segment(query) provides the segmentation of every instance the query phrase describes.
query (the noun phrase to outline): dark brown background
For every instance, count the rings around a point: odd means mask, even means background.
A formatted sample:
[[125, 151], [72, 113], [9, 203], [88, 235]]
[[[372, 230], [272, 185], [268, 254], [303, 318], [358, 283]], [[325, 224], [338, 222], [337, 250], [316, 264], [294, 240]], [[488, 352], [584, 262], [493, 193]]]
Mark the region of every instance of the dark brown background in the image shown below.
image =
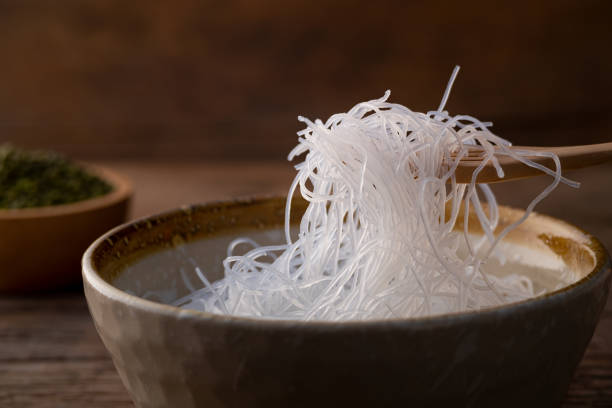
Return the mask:
[[[294, 173], [284, 158], [296, 142], [297, 115], [324, 119], [363, 100], [380, 97], [386, 89], [392, 89], [392, 100], [422, 111], [436, 108], [455, 63], [463, 67], [448, 104], [452, 114], [465, 113], [495, 122], [494, 131], [518, 144], [551, 145], [612, 141], [612, 1], [465, 1], [457, 2], [357, 0], [322, 1], [70, 0], [0, 0], [0, 143], [8, 141], [25, 147], [51, 148], [116, 169], [134, 181], [135, 193], [132, 217], [140, 217], [186, 204], [256, 194], [286, 192]], [[0, 407], [128, 407], [133, 406], [93, 326], [81, 290], [33, 296], [0, 295]], [[573, 222], [596, 235], [612, 249], [612, 164], [568, 173], [568, 177], [584, 183], [579, 192], [563, 185], [536, 210]], [[563, 407], [612, 406], [612, 297], [564, 400]], [[495, 188], [501, 203], [524, 207], [548, 180], [543, 178], [503, 184]]]
[[547, 144], [584, 143], [610, 140], [612, 109], [612, 59], [610, 55], [612, 1], [491, 2], [367, 1], [243, 1], [0, 0], [0, 142], [9, 141], [27, 147], [55, 148], [79, 158], [130, 158], [141, 157], [216, 160], [262, 159], [283, 160], [296, 140], [297, 114], [323, 119], [360, 101], [381, 96], [386, 89], [392, 89], [392, 100], [421, 111], [436, 108], [454, 64], [463, 66], [448, 105], [451, 113], [466, 113], [495, 122], [495, 132], [520, 144]]

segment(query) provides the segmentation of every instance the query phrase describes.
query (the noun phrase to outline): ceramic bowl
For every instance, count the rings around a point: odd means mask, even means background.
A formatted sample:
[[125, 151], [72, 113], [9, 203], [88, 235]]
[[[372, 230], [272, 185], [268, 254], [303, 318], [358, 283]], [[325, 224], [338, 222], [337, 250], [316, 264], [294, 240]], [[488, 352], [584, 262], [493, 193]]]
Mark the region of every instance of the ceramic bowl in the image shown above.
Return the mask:
[[[230, 240], [238, 236], [255, 236], [264, 243], [283, 238], [279, 229], [283, 221], [284, 201], [281, 197], [246, 201], [216, 203], [176, 210], [118, 227], [96, 240], [82, 258], [86, 297], [96, 327], [136, 407], [289, 407], [470, 406], [479, 407], [558, 406], [590, 339], [606, 300], [611, 278], [610, 259], [597, 239], [562, 221], [535, 214], [506, 238], [509, 248], [526, 254], [527, 263], [540, 264], [543, 276], [554, 274], [558, 265], [571, 269], [578, 279], [576, 283], [530, 300], [484, 310], [423, 318], [334, 323], [322, 322], [272, 321], [214, 315], [162, 304], [188, 292], [180, 275], [190, 268], [191, 257], [213, 281], [222, 275], [220, 265]], [[515, 221], [523, 212], [501, 207], [501, 226]], [[303, 211], [305, 204], [297, 202], [293, 214]]]
[[111, 192], [103, 196], [68, 204], [42, 207], [19, 209], [0, 209], [0, 292], [23, 292], [55, 289], [80, 282], [80, 260], [83, 253], [94, 239], [113, 227], [125, 222], [132, 191], [131, 183], [123, 177], [108, 169], [91, 166], [84, 166], [90, 171], [110, 183], [115, 188]]

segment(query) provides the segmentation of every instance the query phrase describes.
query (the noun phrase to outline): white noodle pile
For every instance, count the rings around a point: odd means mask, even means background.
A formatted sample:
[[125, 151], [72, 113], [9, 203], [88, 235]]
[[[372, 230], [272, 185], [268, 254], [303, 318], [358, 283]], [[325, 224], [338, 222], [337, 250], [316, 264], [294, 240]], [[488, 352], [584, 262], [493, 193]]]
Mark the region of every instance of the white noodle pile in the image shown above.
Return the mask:
[[[382, 98], [358, 104], [346, 113], [334, 114], [325, 123], [300, 117], [307, 127], [298, 133], [300, 142], [289, 155], [289, 159], [307, 152], [305, 160], [296, 166], [297, 174], [288, 194], [285, 225], [287, 244], [263, 247], [245, 237], [234, 241], [224, 262], [225, 278], [211, 284], [196, 267], [197, 274], [206, 286], [175, 302], [182, 307], [220, 314], [275, 319], [310, 320], [356, 320], [412, 317], [479, 309], [537, 296], [530, 278], [518, 275], [499, 277], [484, 274], [482, 265], [492, 253], [497, 243], [513, 228], [526, 219], [536, 205], [562, 181], [576, 186], [561, 176], [559, 160], [554, 154], [528, 151], [513, 152], [508, 149], [511, 143], [489, 132], [490, 125], [467, 115], [451, 116], [443, 109], [457, 72], [456, 68], [438, 110], [425, 113], [414, 112], [404, 106], [388, 102], [389, 90]], [[488, 186], [474, 183], [480, 168], [492, 160], [500, 176], [504, 173], [493, 155], [494, 147], [554, 177], [552, 183], [532, 201], [521, 220], [495, 235], [499, 214], [494, 195]], [[460, 158], [467, 154], [466, 146], [480, 144], [485, 154], [471, 184], [457, 184], [453, 173]], [[300, 224], [298, 238], [292, 242], [289, 232], [290, 201], [297, 187], [309, 204]], [[485, 233], [479, 240], [467, 235], [469, 207], [474, 210]], [[555, 172], [530, 161], [525, 156], [550, 156], [557, 166]], [[231, 254], [238, 245], [251, 245], [253, 249], [241, 256]], [[452, 231], [458, 217], [464, 217], [464, 232]], [[477, 188], [489, 206], [482, 207]], [[463, 239], [468, 250], [459, 251]]]

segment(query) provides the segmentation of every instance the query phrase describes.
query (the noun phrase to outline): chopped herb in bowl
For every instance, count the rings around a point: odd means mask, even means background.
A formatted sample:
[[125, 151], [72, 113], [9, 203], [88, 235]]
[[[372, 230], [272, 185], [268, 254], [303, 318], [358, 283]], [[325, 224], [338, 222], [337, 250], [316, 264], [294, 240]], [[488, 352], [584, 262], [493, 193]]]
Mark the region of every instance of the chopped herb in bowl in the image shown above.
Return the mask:
[[0, 149], [0, 208], [10, 209], [40, 207], [66, 204], [84, 200], [107, 194], [113, 189], [111, 185], [68, 159], [54, 152], [36, 151], [25, 151], [9, 145], [2, 145]]

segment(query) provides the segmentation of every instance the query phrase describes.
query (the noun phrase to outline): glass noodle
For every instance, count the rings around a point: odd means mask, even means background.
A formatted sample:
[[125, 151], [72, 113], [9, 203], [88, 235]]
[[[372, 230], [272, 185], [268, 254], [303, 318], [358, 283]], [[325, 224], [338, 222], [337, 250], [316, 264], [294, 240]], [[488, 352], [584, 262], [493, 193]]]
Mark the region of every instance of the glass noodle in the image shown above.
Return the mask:
[[[510, 143], [490, 132], [491, 124], [466, 115], [450, 116], [444, 108], [458, 70], [456, 66], [437, 110], [424, 113], [414, 112], [404, 106], [388, 102], [389, 90], [381, 98], [358, 104], [347, 112], [333, 115], [325, 122], [298, 117], [307, 127], [299, 132], [298, 144], [289, 155], [289, 160], [306, 153], [304, 161], [296, 165], [297, 174], [289, 190], [285, 218], [286, 243], [262, 247], [249, 238], [239, 238], [230, 245], [224, 263], [224, 278], [210, 283], [195, 264], [194, 268], [204, 287], [173, 303], [178, 306], [215, 313], [271, 319], [312, 320], [359, 320], [422, 316], [479, 309], [522, 300], [539, 295], [528, 277], [517, 274], [494, 276], [483, 271], [483, 265], [506, 234], [527, 218], [535, 206], [561, 182], [577, 187], [577, 183], [562, 178], [559, 160], [553, 153], [509, 150]], [[498, 232], [499, 212], [495, 197], [488, 185], [475, 183], [478, 172], [491, 161], [502, 178], [504, 173], [494, 154], [498, 155], [508, 155], [553, 177], [550, 185], [532, 200], [520, 220]], [[484, 153], [470, 184], [457, 184], [454, 173], [460, 159], [468, 154], [467, 147], [479, 145]], [[291, 239], [289, 219], [292, 199], [297, 190], [308, 203], [295, 240]], [[474, 210], [484, 234], [477, 237], [468, 234], [468, 213]], [[544, 156], [552, 158], [556, 167], [552, 170], [528, 160], [528, 156]], [[464, 226], [462, 231], [453, 230], [460, 216]], [[242, 255], [233, 254], [242, 248]]]

